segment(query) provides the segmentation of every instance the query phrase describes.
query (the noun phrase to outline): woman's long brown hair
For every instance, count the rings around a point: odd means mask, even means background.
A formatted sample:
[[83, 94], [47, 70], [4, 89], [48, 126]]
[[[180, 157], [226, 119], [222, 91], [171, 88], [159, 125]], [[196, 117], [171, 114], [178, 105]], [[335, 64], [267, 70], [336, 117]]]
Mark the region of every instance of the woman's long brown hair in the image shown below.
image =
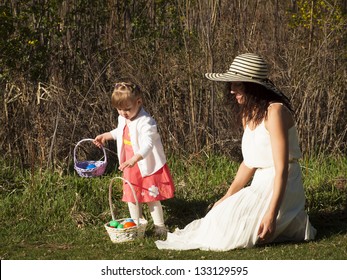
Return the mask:
[[291, 111], [293, 111], [289, 100], [285, 95], [280, 95], [262, 85], [255, 83], [244, 82], [245, 89], [244, 102], [245, 103], [241, 104], [240, 117], [245, 120], [246, 123], [252, 122], [256, 126], [260, 124], [265, 117], [266, 119], [269, 105], [276, 102], [282, 103]]

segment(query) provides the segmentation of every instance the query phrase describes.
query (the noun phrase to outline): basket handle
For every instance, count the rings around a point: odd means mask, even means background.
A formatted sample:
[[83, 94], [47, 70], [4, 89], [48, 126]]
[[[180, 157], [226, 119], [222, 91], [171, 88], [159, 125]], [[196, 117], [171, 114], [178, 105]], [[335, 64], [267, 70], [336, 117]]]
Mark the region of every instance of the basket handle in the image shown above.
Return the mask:
[[[74, 161], [76, 162], [77, 160], [76, 155], [77, 147], [83, 142], [89, 141], [93, 141], [95, 139], [90, 138], [86, 138], [81, 140], [75, 145], [74, 152]], [[101, 147], [103, 151], [105, 160], [103, 161], [107, 161], [107, 156], [105, 148], [102, 145]]]
[[135, 200], [138, 211], [137, 225], [139, 226], [140, 224], [139, 218], [140, 219], [139, 215], [140, 211], [139, 206], [140, 208], [138, 201], [134, 188], [131, 183], [127, 180], [121, 177], [114, 177], [111, 181], [109, 185], [109, 205], [112, 217], [112, 220], [114, 220], [116, 219], [112, 208], [112, 189], [113, 183], [115, 180], [116, 179], [120, 179], [127, 183], [130, 187]]

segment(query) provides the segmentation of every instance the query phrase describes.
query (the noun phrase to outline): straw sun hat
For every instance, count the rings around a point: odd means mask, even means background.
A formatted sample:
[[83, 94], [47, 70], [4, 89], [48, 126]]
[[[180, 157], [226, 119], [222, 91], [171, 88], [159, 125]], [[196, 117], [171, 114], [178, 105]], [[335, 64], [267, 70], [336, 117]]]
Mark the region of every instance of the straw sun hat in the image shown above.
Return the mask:
[[228, 71], [224, 73], [206, 73], [205, 76], [209, 79], [214, 81], [233, 82], [247, 82], [256, 83], [264, 86], [278, 95], [287, 99], [287, 98], [268, 78], [268, 68], [267, 64], [262, 57], [256, 54], [252, 53], [247, 53], [236, 56], [234, 60], [230, 66]]

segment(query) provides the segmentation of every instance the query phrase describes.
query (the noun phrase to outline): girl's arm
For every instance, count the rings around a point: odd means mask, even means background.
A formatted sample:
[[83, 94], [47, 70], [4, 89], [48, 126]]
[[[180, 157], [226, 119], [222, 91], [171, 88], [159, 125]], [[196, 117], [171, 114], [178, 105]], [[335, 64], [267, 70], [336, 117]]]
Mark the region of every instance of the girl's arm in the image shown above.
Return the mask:
[[152, 151], [155, 141], [159, 136], [157, 131], [157, 127], [154, 119], [147, 117], [148, 118], [143, 118], [143, 120], [139, 122], [137, 129], [139, 130], [137, 135], [138, 139], [134, 139], [138, 144], [138, 150], [133, 152], [136, 152], [132, 158], [124, 162], [119, 166], [119, 170], [123, 171], [126, 167], [132, 167], [139, 161], [143, 159]]
[[276, 218], [281, 205], [287, 183], [288, 173], [289, 150], [288, 135], [288, 129], [295, 124], [290, 113], [282, 104], [274, 104], [269, 107], [268, 112], [267, 120], [265, 121], [265, 125], [269, 133], [270, 137], [273, 156], [275, 173], [272, 197], [268, 208], [262, 220], [258, 231], [259, 241], [263, 243], [266, 239], [271, 238], [276, 228]]
[[223, 201], [227, 198], [236, 193], [240, 190], [246, 186], [246, 185], [251, 179], [255, 172], [256, 168], [250, 168], [245, 165], [243, 161], [239, 167], [239, 168], [233, 181], [225, 195], [218, 201], [214, 204], [214, 207]]

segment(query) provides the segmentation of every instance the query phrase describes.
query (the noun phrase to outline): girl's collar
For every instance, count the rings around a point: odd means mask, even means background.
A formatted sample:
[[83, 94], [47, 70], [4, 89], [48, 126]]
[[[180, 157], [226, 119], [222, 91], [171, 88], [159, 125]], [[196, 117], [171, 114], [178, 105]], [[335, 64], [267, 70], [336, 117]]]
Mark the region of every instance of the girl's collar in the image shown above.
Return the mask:
[[134, 117], [128, 120], [126, 120], [127, 125], [128, 124], [137, 119], [140, 114], [140, 112], [144, 109], [142, 108], [144, 107], [140, 106], [137, 113], [136, 113]]

